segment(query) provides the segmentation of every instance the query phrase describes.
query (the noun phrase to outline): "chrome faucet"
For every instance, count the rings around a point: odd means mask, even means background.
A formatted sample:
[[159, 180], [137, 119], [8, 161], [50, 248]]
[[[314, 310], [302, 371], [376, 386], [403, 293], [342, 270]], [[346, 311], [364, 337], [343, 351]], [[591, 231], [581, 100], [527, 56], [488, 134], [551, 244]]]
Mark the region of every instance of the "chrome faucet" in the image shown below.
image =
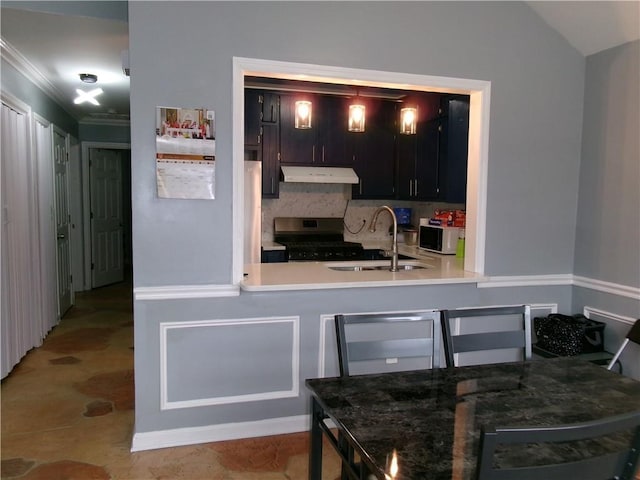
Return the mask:
[[380, 206], [375, 212], [372, 219], [370, 230], [370, 232], [375, 232], [377, 220], [379, 215], [382, 211], [388, 211], [392, 217], [393, 223], [392, 244], [392, 248], [391, 252], [385, 252], [385, 256], [390, 256], [391, 260], [391, 265], [390, 272], [398, 272], [398, 256], [397, 233], [397, 218], [393, 209], [388, 206]]

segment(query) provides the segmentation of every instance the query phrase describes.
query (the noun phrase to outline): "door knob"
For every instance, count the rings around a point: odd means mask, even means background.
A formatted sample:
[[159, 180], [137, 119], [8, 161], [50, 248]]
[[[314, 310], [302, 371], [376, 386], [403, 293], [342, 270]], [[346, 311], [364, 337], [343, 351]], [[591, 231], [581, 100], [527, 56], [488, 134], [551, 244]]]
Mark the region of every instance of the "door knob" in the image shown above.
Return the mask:
[[65, 237], [65, 235], [63, 234], [58, 234], [57, 237], [57, 239], [64, 239]]

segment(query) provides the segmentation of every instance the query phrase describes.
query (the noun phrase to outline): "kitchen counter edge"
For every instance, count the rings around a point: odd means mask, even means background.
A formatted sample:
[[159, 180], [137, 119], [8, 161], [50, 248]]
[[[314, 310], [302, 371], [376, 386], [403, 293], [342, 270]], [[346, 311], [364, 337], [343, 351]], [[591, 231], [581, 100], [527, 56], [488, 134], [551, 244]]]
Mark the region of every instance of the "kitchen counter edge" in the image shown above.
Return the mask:
[[363, 272], [342, 272], [330, 270], [325, 264], [329, 262], [299, 262], [268, 264], [245, 264], [245, 278], [240, 284], [241, 289], [248, 292], [313, 290], [357, 288], [392, 287], [423, 285], [462, 284], [486, 282], [487, 276], [463, 270], [463, 259], [420, 251], [414, 247], [404, 246], [398, 249], [402, 253], [431, 266], [431, 268], [396, 273], [385, 271]]

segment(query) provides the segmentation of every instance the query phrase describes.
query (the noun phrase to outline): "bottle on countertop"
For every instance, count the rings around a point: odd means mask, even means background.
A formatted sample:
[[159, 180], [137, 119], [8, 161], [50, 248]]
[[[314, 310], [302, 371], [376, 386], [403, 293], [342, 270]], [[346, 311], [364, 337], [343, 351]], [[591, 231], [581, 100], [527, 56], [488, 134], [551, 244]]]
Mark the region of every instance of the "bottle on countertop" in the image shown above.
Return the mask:
[[456, 257], [460, 258], [464, 258], [465, 250], [465, 229], [460, 228], [462, 229], [459, 230], [459, 235], [456, 247]]

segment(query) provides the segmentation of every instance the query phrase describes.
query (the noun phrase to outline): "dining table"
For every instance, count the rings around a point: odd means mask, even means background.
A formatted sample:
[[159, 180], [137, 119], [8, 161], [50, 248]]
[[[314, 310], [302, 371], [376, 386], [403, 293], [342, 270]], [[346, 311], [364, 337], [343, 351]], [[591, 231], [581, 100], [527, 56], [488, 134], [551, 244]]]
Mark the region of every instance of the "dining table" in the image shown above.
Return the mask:
[[[640, 382], [577, 357], [558, 357], [519, 362], [430, 369], [377, 374], [307, 379], [306, 384], [311, 393], [311, 415], [309, 480], [322, 479], [323, 435], [347, 462], [343, 462], [343, 478], [393, 480], [475, 480], [481, 427], [530, 426], [546, 426], [584, 422], [640, 410]], [[575, 459], [590, 454], [588, 448], [601, 448], [596, 441], [577, 447], [540, 444], [534, 447], [527, 445], [505, 452], [496, 461], [504, 466], [524, 464], [541, 464]]]

